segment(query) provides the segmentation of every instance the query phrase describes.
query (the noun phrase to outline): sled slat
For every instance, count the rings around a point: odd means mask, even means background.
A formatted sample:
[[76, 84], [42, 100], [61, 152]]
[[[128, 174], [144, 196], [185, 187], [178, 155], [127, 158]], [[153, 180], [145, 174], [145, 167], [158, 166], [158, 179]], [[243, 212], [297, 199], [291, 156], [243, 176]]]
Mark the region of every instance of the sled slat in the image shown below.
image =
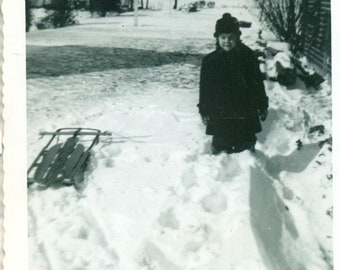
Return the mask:
[[60, 143], [55, 145], [45, 152], [41, 163], [38, 166], [34, 174], [33, 178], [36, 182], [40, 182], [48, 170], [56, 156], [62, 145], [62, 143]]
[[70, 137], [72, 138], [68, 138], [58, 154], [58, 155], [54, 163], [52, 164], [50, 169], [46, 176], [43, 180], [43, 184], [48, 186], [55, 183], [55, 182], [59, 182], [63, 180], [62, 178], [57, 179], [68, 157], [73, 151], [75, 147], [75, 146], [79, 140], [79, 138], [75, 137]]
[[77, 165], [77, 170], [76, 170], [74, 175], [73, 176], [73, 183], [76, 189], [79, 190], [82, 188], [84, 180], [84, 173], [87, 167], [88, 159], [89, 161], [90, 154], [89, 152], [85, 152], [83, 156], [82, 155], [83, 162], [79, 168]]
[[62, 171], [64, 178], [70, 178], [72, 173], [81, 157], [83, 155], [85, 148], [82, 144], [78, 144], [75, 149], [69, 157], [67, 161], [65, 163], [64, 167]]

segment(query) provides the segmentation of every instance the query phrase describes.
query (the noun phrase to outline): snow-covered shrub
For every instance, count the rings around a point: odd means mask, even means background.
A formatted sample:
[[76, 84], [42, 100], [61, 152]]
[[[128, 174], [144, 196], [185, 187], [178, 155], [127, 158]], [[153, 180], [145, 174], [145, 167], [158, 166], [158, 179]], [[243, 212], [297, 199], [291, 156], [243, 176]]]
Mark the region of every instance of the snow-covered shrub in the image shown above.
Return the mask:
[[201, 0], [199, 1], [198, 2], [198, 7], [201, 9], [206, 7], [206, 1], [202, 0]]
[[87, 0], [75, 0], [73, 1], [74, 7], [75, 9], [82, 10], [89, 10], [89, 4]]
[[197, 12], [198, 10], [198, 2], [191, 2], [189, 3], [184, 5], [179, 8], [180, 11], [193, 12]]
[[37, 28], [40, 29], [54, 28], [63, 27], [76, 24], [75, 15], [74, 17], [73, 8], [73, 2], [69, 0], [52, 0], [51, 4], [47, 6], [47, 13], [48, 15], [40, 20], [37, 24]]
[[214, 8], [215, 6], [215, 2], [213, 1], [208, 1], [207, 3], [207, 7], [210, 8]]
[[[90, 0], [89, 3], [89, 7], [92, 14], [97, 14], [101, 17], [105, 17], [109, 12], [120, 12], [124, 11], [121, 7], [121, 1], [117, 0]], [[131, 3], [131, 10], [133, 10], [133, 0]]]

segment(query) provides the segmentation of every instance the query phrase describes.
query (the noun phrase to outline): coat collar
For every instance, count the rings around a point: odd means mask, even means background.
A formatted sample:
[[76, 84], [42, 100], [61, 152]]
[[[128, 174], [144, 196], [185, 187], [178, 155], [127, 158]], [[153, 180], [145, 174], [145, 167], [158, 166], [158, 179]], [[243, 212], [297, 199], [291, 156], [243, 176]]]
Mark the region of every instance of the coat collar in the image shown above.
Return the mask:
[[241, 49], [241, 42], [240, 42], [230, 51], [226, 51], [219, 46], [217, 46], [217, 49], [216, 49], [219, 54], [222, 55], [228, 56], [237, 55], [240, 53]]

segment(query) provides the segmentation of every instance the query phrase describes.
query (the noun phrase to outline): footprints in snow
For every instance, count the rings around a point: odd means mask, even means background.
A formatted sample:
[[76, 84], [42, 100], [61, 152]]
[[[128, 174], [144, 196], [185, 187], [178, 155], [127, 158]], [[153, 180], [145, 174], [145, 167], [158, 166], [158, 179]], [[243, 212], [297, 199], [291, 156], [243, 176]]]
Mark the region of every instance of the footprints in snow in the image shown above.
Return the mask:
[[221, 168], [225, 168], [226, 169], [221, 169], [218, 174], [216, 180], [222, 182], [231, 182], [234, 177], [239, 175], [241, 171], [241, 167], [237, 160], [225, 158], [221, 160]]
[[171, 156], [167, 153], [162, 153], [162, 149], [158, 148], [154, 148], [152, 149], [140, 147], [136, 145], [130, 144], [123, 147], [116, 144], [112, 144], [114, 145], [104, 149], [98, 157], [98, 161], [102, 160], [106, 168], [112, 168], [122, 161], [131, 162], [133, 161], [137, 163], [142, 167], [145, 165], [150, 165], [150, 163], [155, 163], [156, 167], [158, 165], [164, 166], [168, 163]]
[[177, 218], [174, 213], [173, 208], [170, 208], [164, 212], [163, 211], [158, 219], [158, 223], [163, 227], [166, 227], [175, 230], [179, 229], [179, 222]]
[[203, 198], [201, 201], [202, 208], [207, 212], [213, 213], [214, 214], [218, 214], [226, 210], [228, 205], [228, 202], [227, 197], [220, 193], [211, 193], [211, 194]]
[[[177, 265], [169, 264], [169, 262], [181, 261], [181, 269], [200, 269], [212, 262], [218, 262], [221, 248], [231, 249], [227, 239], [233, 240], [237, 231], [245, 228], [249, 215], [249, 192], [250, 166], [253, 161], [251, 155], [246, 153], [235, 156], [222, 155], [216, 156], [201, 154], [196, 156], [195, 162], [188, 161], [186, 169], [182, 173], [179, 183], [170, 190], [171, 194], [157, 220], [156, 227], [144, 246], [141, 265], [147, 269], [178, 269]], [[167, 246], [176, 246], [176, 250], [170, 250]]]
[[[178, 212], [182, 216], [186, 211], [188, 215], [194, 215], [193, 210], [200, 216], [204, 216], [212, 214], [217, 215], [225, 212], [228, 208], [228, 200], [226, 183], [231, 183], [236, 176], [240, 175], [241, 167], [237, 160], [226, 156], [214, 157], [205, 155], [201, 158], [207, 159], [199, 161], [200, 166], [191, 165], [182, 175], [180, 185], [172, 192], [176, 202], [166, 210], [160, 214], [158, 221], [159, 225], [164, 228], [169, 228], [175, 230], [179, 229], [182, 225], [179, 220], [183, 220], [177, 217]], [[216, 158], [220, 158], [220, 162], [216, 162]], [[205, 167], [201, 165], [205, 163]]]
[[116, 145], [114, 146], [116, 147], [111, 147], [107, 149], [104, 148], [101, 152], [100, 150], [99, 153], [97, 162], [100, 160], [104, 160], [104, 166], [107, 168], [111, 168], [115, 166], [115, 158], [121, 154], [122, 153], [122, 149]]

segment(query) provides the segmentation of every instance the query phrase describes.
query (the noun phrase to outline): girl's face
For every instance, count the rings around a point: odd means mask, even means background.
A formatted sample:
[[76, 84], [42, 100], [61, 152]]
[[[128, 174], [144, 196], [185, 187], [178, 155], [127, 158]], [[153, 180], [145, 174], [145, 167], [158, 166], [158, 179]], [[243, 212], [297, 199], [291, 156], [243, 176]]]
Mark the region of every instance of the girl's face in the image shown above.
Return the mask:
[[218, 36], [218, 42], [221, 48], [226, 51], [231, 51], [237, 44], [239, 37], [234, 33], [223, 33]]

